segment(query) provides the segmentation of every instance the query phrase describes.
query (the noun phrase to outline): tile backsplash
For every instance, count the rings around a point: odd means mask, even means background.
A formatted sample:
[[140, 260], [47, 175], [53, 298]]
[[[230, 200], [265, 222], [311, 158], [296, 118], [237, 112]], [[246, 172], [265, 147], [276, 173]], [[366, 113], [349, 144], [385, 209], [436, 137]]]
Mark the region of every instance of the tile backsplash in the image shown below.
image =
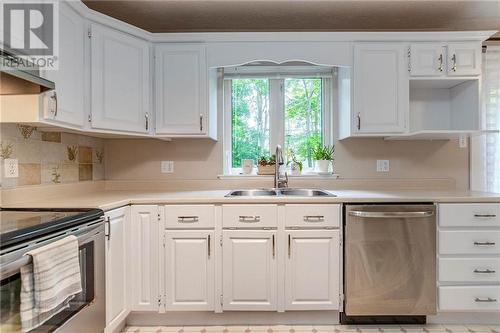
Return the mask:
[[[25, 125], [15, 124], [0, 124], [0, 151], [1, 187], [5, 189], [23, 186], [46, 184], [72, 183], [81, 181], [98, 180], [104, 179], [104, 143], [103, 139], [70, 133], [48, 131]], [[6, 178], [3, 171], [3, 160], [9, 158], [18, 159], [19, 177], [15, 178]]]

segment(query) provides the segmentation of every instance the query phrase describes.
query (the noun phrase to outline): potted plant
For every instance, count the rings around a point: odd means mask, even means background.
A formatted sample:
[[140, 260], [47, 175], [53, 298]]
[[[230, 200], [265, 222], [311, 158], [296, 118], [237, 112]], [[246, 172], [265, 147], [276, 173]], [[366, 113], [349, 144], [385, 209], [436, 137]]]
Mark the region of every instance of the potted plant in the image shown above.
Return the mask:
[[296, 156], [294, 151], [291, 149], [289, 150], [288, 151], [288, 157], [289, 159], [287, 163], [290, 167], [291, 173], [292, 175], [296, 176], [300, 175], [303, 169], [303, 165], [302, 161], [298, 160], [297, 156]]
[[329, 168], [330, 164], [333, 162], [334, 150], [334, 145], [328, 146], [319, 145], [313, 149], [312, 156], [315, 162], [316, 171], [320, 174], [326, 174], [330, 173]]
[[275, 155], [267, 156], [264, 155], [259, 158], [257, 166], [258, 170], [257, 174], [260, 175], [270, 175], [274, 174], [275, 170], [276, 161], [276, 157]]

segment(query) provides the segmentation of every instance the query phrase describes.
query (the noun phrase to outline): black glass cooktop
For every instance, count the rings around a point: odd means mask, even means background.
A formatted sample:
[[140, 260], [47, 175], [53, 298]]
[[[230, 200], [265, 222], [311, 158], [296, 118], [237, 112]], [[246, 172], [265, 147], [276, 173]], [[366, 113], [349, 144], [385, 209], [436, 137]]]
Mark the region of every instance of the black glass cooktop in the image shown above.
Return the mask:
[[27, 209], [0, 208], [0, 249], [51, 233], [55, 232], [94, 220], [98, 219], [104, 215], [103, 211], [98, 209]]

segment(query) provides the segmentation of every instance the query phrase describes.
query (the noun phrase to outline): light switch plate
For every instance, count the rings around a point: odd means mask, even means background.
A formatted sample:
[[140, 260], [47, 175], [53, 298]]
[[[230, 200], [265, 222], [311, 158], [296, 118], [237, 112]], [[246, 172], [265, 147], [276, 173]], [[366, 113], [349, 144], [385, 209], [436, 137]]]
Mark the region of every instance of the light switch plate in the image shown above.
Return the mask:
[[18, 163], [18, 159], [4, 159], [4, 176], [7, 178], [15, 178], [19, 177]]
[[389, 172], [390, 168], [390, 164], [389, 160], [377, 160], [377, 172]]
[[467, 141], [468, 137], [466, 135], [462, 135], [462, 133], [459, 137], [459, 148], [467, 148], [468, 144], [468, 139]]
[[174, 161], [161, 161], [161, 173], [173, 173], [174, 171]]

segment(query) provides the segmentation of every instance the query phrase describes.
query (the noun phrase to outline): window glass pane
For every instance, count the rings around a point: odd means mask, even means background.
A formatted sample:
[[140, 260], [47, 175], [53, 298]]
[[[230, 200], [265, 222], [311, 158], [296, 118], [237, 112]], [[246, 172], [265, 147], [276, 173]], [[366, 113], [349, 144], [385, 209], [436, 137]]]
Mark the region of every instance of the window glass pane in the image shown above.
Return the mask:
[[241, 167], [241, 159], [253, 159], [255, 166], [260, 156], [269, 154], [269, 81], [266, 79], [232, 79], [232, 167], [237, 168]]
[[284, 99], [285, 107], [285, 147], [289, 154], [291, 149], [298, 160], [303, 162], [304, 168], [313, 168], [312, 153], [312, 149], [322, 142], [322, 78], [289, 78], [285, 80], [285, 95]]

